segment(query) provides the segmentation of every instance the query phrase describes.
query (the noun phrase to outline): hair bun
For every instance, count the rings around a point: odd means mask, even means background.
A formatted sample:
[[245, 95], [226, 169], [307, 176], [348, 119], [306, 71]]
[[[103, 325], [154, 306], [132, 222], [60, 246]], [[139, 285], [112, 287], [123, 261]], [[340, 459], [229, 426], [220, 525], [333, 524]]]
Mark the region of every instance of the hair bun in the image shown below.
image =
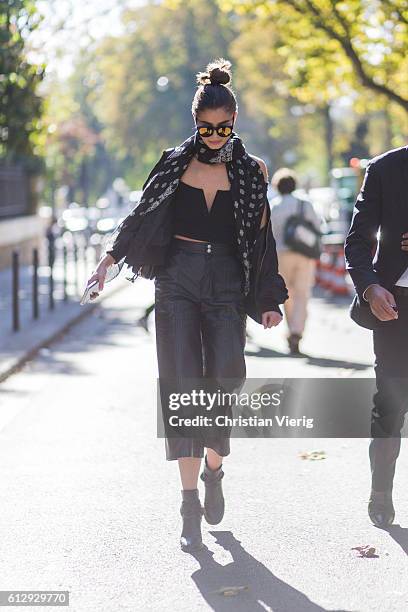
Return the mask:
[[214, 85], [220, 85], [218, 84], [227, 85], [231, 80], [231, 62], [222, 58], [218, 58], [218, 59], [208, 64], [206, 68], [206, 72], [201, 72], [197, 73], [196, 78], [198, 84], [201, 85], [211, 84]]

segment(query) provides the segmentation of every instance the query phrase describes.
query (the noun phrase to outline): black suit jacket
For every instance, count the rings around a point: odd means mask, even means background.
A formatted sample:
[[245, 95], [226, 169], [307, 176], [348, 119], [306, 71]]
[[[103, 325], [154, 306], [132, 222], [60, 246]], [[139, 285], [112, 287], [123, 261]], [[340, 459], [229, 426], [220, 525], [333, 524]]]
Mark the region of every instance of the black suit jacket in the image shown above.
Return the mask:
[[[402, 234], [408, 231], [408, 146], [388, 151], [370, 160], [361, 189], [356, 201], [349, 231], [345, 241], [345, 250], [346, 268], [351, 275], [356, 292], [350, 308], [350, 316], [357, 324], [373, 330], [380, 322], [373, 314], [368, 303], [362, 297], [364, 291], [370, 284], [377, 283], [391, 291], [396, 282], [408, 265], [408, 252], [401, 249]], [[377, 231], [381, 231], [377, 241]]]

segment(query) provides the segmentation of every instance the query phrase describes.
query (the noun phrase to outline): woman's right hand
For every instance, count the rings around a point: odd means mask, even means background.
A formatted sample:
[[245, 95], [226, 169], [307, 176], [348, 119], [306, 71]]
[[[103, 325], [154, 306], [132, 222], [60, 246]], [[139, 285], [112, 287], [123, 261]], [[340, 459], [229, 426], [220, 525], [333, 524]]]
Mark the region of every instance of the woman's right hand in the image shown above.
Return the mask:
[[115, 263], [115, 260], [110, 254], [106, 254], [100, 261], [96, 267], [94, 272], [90, 278], [88, 279], [87, 284], [88, 286], [93, 280], [98, 280], [98, 289], [100, 293], [103, 290], [107, 271], [108, 267], [114, 263]]

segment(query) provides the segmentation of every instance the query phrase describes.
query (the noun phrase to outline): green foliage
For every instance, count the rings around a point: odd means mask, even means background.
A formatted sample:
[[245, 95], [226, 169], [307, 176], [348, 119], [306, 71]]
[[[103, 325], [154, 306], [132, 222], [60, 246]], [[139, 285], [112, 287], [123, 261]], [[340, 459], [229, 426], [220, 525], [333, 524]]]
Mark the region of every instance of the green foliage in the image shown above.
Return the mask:
[[26, 54], [26, 39], [38, 26], [40, 18], [36, 10], [34, 2], [22, 0], [8, 0], [1, 3], [0, 12], [0, 158], [9, 162], [22, 162], [28, 170], [37, 171], [41, 168], [41, 158], [44, 131], [42, 120], [43, 104], [42, 99], [37, 93], [38, 86], [44, 78], [45, 68], [43, 64], [35, 64], [28, 61]]
[[[350, 157], [364, 151], [366, 155], [404, 144], [408, 125], [407, 105], [408, 93], [407, 71], [408, 65], [407, 55], [408, 35], [403, 3], [356, 0], [348, 2], [336, 2], [332, 0], [288, 0], [282, 1], [220, 0], [220, 6], [228, 13], [232, 10], [239, 14], [239, 33], [231, 47], [231, 56], [237, 63], [239, 89], [252, 113], [264, 116], [269, 136], [276, 139], [281, 158], [285, 149], [291, 151], [298, 169], [318, 168], [323, 181], [331, 165], [348, 163]], [[369, 129], [358, 144], [355, 136], [363, 122], [372, 120], [383, 126], [374, 140]]]
[[[44, 119], [44, 123], [47, 127], [46, 150], [46, 164], [48, 181], [52, 185], [67, 184], [69, 191], [68, 198], [84, 205], [94, 202], [109, 186], [117, 174], [117, 169], [113, 156], [108, 153], [102, 134], [104, 127], [96, 117], [93, 106], [88, 102], [98, 84], [89, 77], [93, 57], [86, 55], [78, 61], [73, 75], [64, 83], [53, 80], [48, 82], [49, 92]], [[48, 190], [47, 197], [52, 198], [52, 191]]]
[[89, 193], [84, 176], [92, 176], [91, 186], [95, 195], [117, 171], [134, 188], [139, 188], [163, 148], [175, 145], [192, 133], [191, 103], [195, 90], [195, 75], [213, 58], [223, 56], [233, 61], [233, 86], [238, 94], [239, 108], [238, 129], [250, 152], [262, 156], [272, 172], [278, 165], [292, 165], [326, 183], [330, 166], [346, 164], [350, 156], [375, 154], [403, 143], [408, 129], [407, 102], [407, 9], [403, 0], [354, 0], [339, 2], [332, 0], [162, 0], [123, 12], [123, 33], [119, 36], [108, 36], [80, 51], [72, 79], [62, 88], [52, 87], [45, 123], [51, 128], [47, 142], [47, 163], [56, 180]]
[[138, 9], [124, 12], [125, 35], [119, 38], [108, 37], [94, 50], [88, 78], [96, 85], [88, 94], [88, 102], [95, 110], [97, 117], [106, 127], [104, 134], [108, 147], [115, 152], [126, 166], [128, 178], [140, 184], [163, 148], [174, 145], [190, 135], [193, 128], [191, 104], [195, 89], [195, 74], [205, 66], [214, 57], [226, 55], [234, 34], [233, 23], [220, 9], [214, 0], [203, 2], [187, 0], [179, 11], [171, 5], [153, 3]]
[[382, 107], [386, 101], [393, 102], [408, 112], [408, 83], [406, 76], [408, 69], [408, 31], [407, 27], [408, 5], [402, 0], [345, 0], [340, 2], [333, 0], [246, 0], [220, 0], [220, 5], [227, 11], [233, 9], [256, 18], [254, 37], [266, 28], [274, 33], [266, 47], [270, 58], [278, 56], [283, 60], [282, 69], [285, 77], [283, 86], [287, 92], [303, 102], [326, 103], [340, 95], [346, 95], [353, 91], [364, 89], [376, 94], [372, 99], [373, 104]]

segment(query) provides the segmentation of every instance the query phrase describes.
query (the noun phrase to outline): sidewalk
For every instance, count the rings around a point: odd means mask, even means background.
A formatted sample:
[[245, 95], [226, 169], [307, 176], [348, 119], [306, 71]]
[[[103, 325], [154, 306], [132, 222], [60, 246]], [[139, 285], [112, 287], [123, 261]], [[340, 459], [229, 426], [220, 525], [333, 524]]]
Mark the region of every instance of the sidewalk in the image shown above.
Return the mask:
[[130, 273], [125, 266], [118, 277], [105, 284], [104, 290], [96, 300], [83, 306], [79, 303], [88, 278], [96, 264], [93, 256], [93, 250], [89, 249], [86, 262], [78, 260], [78, 287], [75, 281], [75, 266], [73, 261], [68, 261], [67, 270], [67, 300], [63, 295], [63, 267], [61, 259], [56, 260], [53, 273], [54, 283], [54, 309], [49, 309], [49, 266], [38, 266], [38, 292], [39, 314], [38, 320], [33, 318], [32, 293], [32, 266], [21, 266], [19, 270], [19, 311], [20, 329], [14, 332], [12, 326], [12, 267], [0, 271], [0, 382], [16, 371], [28, 360], [32, 358], [40, 349], [55, 340], [94, 309], [99, 304], [109, 296], [131, 284], [124, 277]]

